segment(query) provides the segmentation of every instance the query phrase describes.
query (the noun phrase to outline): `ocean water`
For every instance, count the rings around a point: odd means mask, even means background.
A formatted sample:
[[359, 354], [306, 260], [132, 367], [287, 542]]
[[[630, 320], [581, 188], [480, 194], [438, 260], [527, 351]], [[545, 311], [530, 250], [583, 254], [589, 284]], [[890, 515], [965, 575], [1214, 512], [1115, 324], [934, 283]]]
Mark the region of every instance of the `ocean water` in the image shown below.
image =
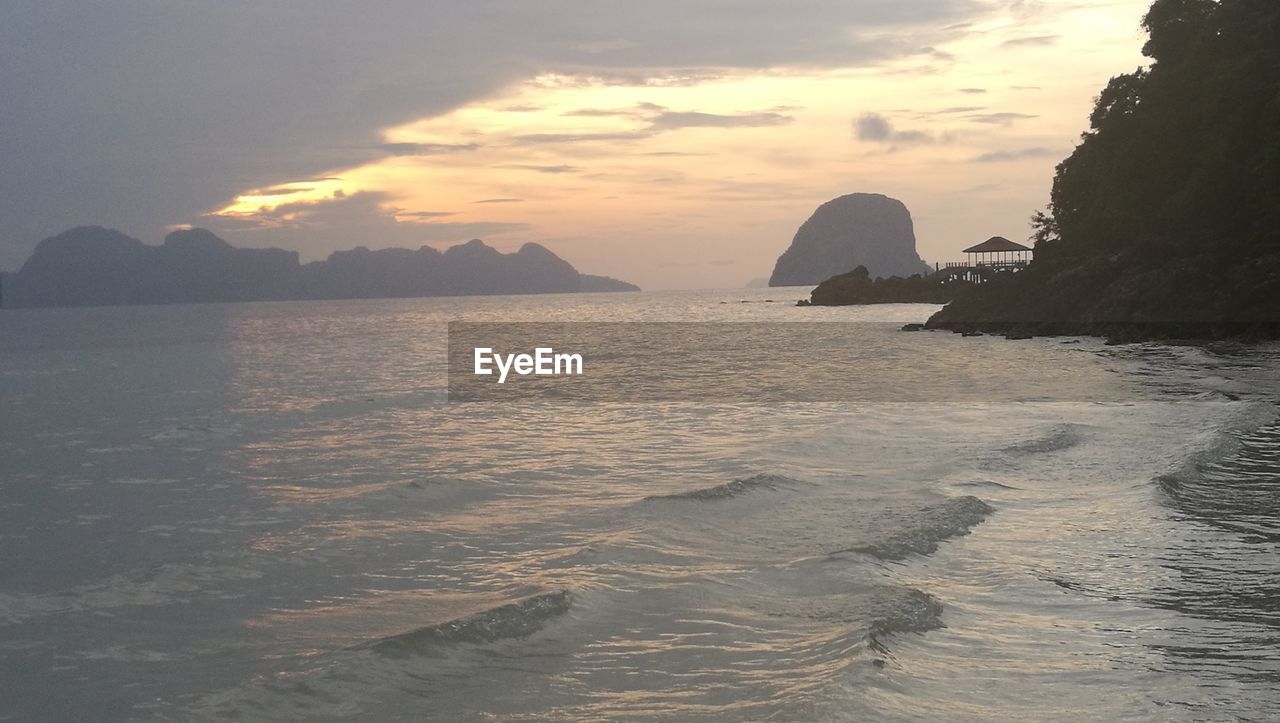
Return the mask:
[[[1007, 339], [896, 331], [935, 308], [909, 305], [807, 309], [792, 306], [805, 289], [0, 311], [0, 721], [359, 718], [369, 720], [918, 720], [1275, 720], [1280, 714], [1280, 347], [1105, 346], [1093, 339]], [[822, 350], [827, 367], [790, 364], [797, 378], [830, 375], [832, 389], [877, 389], [817, 401], [607, 398], [594, 402], [449, 403], [445, 385], [445, 324], [454, 321], [837, 322], [848, 343]]]

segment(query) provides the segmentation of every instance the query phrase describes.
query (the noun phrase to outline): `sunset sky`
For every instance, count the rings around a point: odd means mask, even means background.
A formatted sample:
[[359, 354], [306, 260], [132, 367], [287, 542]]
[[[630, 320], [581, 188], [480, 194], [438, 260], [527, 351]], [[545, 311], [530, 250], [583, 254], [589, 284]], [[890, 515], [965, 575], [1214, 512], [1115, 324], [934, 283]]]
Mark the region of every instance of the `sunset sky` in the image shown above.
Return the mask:
[[14, 0], [0, 11], [0, 158], [0, 269], [16, 270], [39, 239], [78, 224], [106, 224], [155, 244], [169, 228], [192, 224], [212, 229], [236, 245], [290, 247], [309, 261], [350, 246], [444, 246], [478, 237], [505, 251], [538, 240], [583, 271], [617, 276], [650, 289], [741, 285], [768, 274], [800, 223], [823, 201], [849, 192], [879, 192], [901, 199], [913, 213], [920, 254], [928, 261], [958, 260], [960, 248], [997, 234], [1024, 240], [1030, 214], [1045, 205], [1054, 167], [1085, 127], [1092, 99], [1109, 77], [1142, 65], [1140, 22], [1148, 1], [894, 0], [539, 2], [170, 2], [67, 3]]

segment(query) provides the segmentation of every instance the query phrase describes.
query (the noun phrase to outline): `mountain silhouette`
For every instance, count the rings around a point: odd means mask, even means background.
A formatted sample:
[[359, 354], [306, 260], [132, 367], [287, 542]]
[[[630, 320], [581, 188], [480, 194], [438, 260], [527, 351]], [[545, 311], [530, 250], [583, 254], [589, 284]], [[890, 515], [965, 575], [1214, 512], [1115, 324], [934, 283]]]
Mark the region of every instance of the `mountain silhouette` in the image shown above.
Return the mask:
[[301, 264], [295, 251], [237, 248], [206, 229], [180, 230], [168, 235], [161, 246], [150, 246], [113, 229], [85, 225], [41, 241], [19, 272], [0, 275], [0, 303], [7, 307], [87, 306], [284, 300], [633, 291], [638, 287], [608, 277], [585, 275], [541, 245], [528, 242], [515, 253], [503, 254], [478, 239], [441, 251], [425, 246], [415, 250], [397, 248], [373, 250], [363, 247], [333, 253], [324, 261]]

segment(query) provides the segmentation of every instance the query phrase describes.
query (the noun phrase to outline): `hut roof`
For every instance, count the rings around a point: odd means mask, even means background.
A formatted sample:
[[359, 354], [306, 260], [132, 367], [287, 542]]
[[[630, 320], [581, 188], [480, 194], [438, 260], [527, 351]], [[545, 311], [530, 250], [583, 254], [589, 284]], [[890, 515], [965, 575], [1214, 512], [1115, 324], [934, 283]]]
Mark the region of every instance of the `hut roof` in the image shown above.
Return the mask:
[[1028, 251], [1032, 250], [1031, 248], [1009, 240], [1003, 237], [995, 236], [980, 244], [964, 249], [963, 253], [980, 253], [997, 252], [1020, 251]]

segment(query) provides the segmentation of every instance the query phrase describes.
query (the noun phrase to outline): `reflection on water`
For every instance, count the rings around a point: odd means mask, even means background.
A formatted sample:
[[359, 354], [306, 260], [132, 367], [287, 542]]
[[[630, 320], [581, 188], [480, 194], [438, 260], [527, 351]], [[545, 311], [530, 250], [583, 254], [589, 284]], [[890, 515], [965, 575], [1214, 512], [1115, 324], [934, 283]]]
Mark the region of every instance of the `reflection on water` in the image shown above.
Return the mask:
[[[1104, 347], [1087, 340], [1008, 341], [892, 330], [929, 312], [916, 306], [818, 309], [736, 301], [783, 297], [774, 289], [748, 292], [416, 300], [6, 312], [0, 318], [0, 675], [8, 682], [0, 713], [17, 719], [359, 716], [369, 718], [598, 718], [628, 715], [685, 719], [1137, 718], [1276, 717], [1279, 510], [1276, 503], [1275, 350], [1211, 350], [1154, 346]], [[921, 392], [916, 403], [606, 402], [602, 404], [446, 403], [444, 325], [456, 318], [478, 321], [830, 322], [851, 329], [841, 359], [863, 384]], [[965, 380], [1047, 391], [1057, 402], [939, 401], [928, 388]], [[1116, 393], [1111, 403], [1087, 403], [1103, 389]]]

